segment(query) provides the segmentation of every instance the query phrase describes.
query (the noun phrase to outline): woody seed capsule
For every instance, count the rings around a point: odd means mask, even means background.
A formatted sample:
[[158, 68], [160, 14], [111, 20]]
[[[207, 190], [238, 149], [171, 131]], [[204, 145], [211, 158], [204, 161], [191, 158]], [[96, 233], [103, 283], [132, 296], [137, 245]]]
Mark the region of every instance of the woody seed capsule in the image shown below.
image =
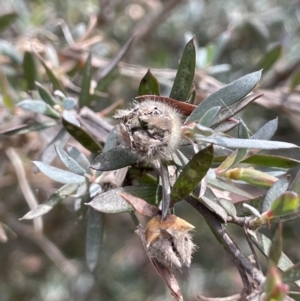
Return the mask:
[[146, 232], [147, 247], [151, 256], [166, 267], [172, 269], [176, 269], [180, 270], [183, 266], [189, 267], [191, 263], [192, 255], [196, 247], [192, 240], [192, 237], [190, 231], [194, 229], [194, 226], [174, 215], [168, 215], [164, 221], [161, 221], [160, 216], [156, 216], [149, 221], [147, 225]]
[[169, 159], [171, 154], [175, 151], [179, 144], [181, 139], [181, 126], [182, 124], [180, 114], [172, 107], [167, 104], [150, 99], [139, 103], [135, 103], [133, 109], [123, 110], [119, 110], [117, 114], [114, 117], [121, 120], [121, 124], [119, 126], [119, 137], [123, 145], [130, 148], [132, 152], [137, 154], [142, 159], [149, 162], [150, 161], [160, 159]]

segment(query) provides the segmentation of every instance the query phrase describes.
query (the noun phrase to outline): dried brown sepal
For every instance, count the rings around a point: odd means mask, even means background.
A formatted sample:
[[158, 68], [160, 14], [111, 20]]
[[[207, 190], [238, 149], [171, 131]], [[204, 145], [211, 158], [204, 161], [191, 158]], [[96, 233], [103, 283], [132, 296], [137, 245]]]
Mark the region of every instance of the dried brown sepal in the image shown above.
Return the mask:
[[153, 217], [158, 215], [160, 210], [156, 207], [148, 203], [144, 200], [142, 198], [136, 197], [128, 193], [124, 192], [123, 192], [119, 194], [121, 195], [120, 196], [124, 198], [136, 211], [142, 215], [149, 217]]
[[168, 97], [160, 96], [146, 95], [142, 95], [135, 98], [137, 99], [146, 100], [150, 98], [154, 98], [155, 101], [159, 101], [165, 103], [166, 103], [179, 110], [181, 114], [186, 115], [184, 116], [189, 116], [191, 113], [196, 107], [195, 105], [188, 103], [180, 101]]
[[150, 253], [158, 262], [171, 269], [182, 269], [184, 266], [189, 267], [191, 263], [192, 255], [195, 249], [195, 244], [193, 243], [190, 231], [194, 229], [194, 226], [174, 215], [168, 215], [165, 220], [162, 221], [160, 216], [156, 216], [149, 221], [146, 228], [146, 237], [147, 247]]
[[171, 295], [178, 301], [183, 301], [183, 299], [181, 291], [177, 281], [174, 275], [170, 270], [170, 269], [158, 262], [149, 251], [147, 247], [147, 243], [145, 233], [143, 228], [140, 224], [137, 228], [136, 232], [139, 236], [141, 240], [143, 246], [149, 259], [153, 266], [164, 282], [168, 287], [170, 290]]

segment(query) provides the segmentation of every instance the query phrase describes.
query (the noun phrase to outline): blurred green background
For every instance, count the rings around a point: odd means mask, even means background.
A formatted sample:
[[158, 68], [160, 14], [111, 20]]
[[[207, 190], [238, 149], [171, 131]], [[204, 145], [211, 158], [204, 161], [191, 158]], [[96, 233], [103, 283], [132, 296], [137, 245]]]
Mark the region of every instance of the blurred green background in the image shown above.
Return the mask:
[[[101, 72], [118, 53], [134, 33], [135, 39], [118, 66], [102, 81], [97, 95], [89, 107], [98, 111], [118, 101], [128, 103], [136, 95], [140, 81], [149, 67], [160, 83], [162, 95], [167, 95], [171, 87], [180, 56], [187, 41], [195, 34], [197, 43], [197, 68], [195, 83], [198, 102], [225, 84], [255, 70], [264, 69], [263, 78], [257, 90], [265, 94], [259, 104], [252, 104], [242, 115], [253, 133], [268, 120], [278, 115], [280, 127], [276, 139], [299, 144], [300, 124], [299, 120], [300, 44], [300, 2], [292, 0], [284, 1], [245, 0], [211, 1], [108, 0], [98, 1], [60, 0], [44, 1], [9, 0], [0, 2], [0, 129], [19, 124], [17, 120], [29, 118], [13, 106], [25, 97], [34, 80], [47, 84], [47, 77], [42, 66], [34, 62], [29, 71], [24, 64], [24, 53], [34, 51], [42, 57], [65, 86], [69, 95], [77, 97], [82, 77], [80, 73], [88, 50], [93, 52], [95, 77], [101, 78]], [[42, 202], [59, 186], [40, 173], [35, 175], [30, 160], [36, 160], [53, 135], [51, 130], [43, 134], [34, 132], [19, 136], [0, 136], [0, 241], [0, 301], [124, 300], [172, 300], [167, 289], [156, 274], [145, 255], [129, 214], [105, 215], [105, 232], [99, 267], [92, 275], [87, 268], [84, 257], [86, 220], [78, 220], [73, 209], [73, 199], [67, 200], [43, 217], [45, 238], [41, 239], [32, 232], [32, 223], [17, 220], [30, 210], [17, 183], [16, 173], [5, 152], [11, 146], [16, 148], [25, 166], [26, 177], [37, 199]], [[240, 278], [230, 258], [214, 238], [201, 216], [183, 202], [176, 207], [176, 213], [196, 226], [195, 241], [199, 248], [195, 254], [191, 269], [178, 273], [179, 282], [186, 300], [195, 300], [198, 293], [210, 296], [224, 296], [239, 292], [241, 288]], [[292, 222], [285, 227], [285, 249], [295, 263], [300, 260], [298, 231]], [[235, 239], [245, 254], [250, 254], [241, 230], [230, 226]], [[295, 158], [300, 158], [298, 153], [289, 153]], [[143, 224], [146, 218], [138, 217]]]

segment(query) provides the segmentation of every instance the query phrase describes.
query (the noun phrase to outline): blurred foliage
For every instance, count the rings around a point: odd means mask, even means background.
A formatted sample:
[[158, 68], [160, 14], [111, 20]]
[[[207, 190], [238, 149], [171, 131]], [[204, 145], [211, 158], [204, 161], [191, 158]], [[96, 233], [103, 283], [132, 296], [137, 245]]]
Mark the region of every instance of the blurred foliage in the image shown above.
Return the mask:
[[[300, 59], [299, 55], [300, 5], [298, 1], [225, 1], [141, 1], [95, 1], [90, 0], [40, 1], [12, 0], [0, 3], [0, 154], [1, 159], [0, 248], [1, 271], [0, 280], [1, 301], [28, 300], [171, 300], [169, 293], [153, 269], [143, 250], [129, 214], [105, 215], [88, 208], [85, 204], [102, 189], [107, 197], [109, 179], [101, 178], [101, 184], [85, 180], [98, 177], [100, 173], [92, 173], [88, 166], [98, 152], [113, 149], [116, 144], [112, 116], [116, 108], [122, 107], [139, 93], [143, 94], [151, 88], [138, 86], [150, 67], [148, 76], [156, 94], [178, 96], [172, 88], [178, 64], [186, 43], [195, 35], [196, 69], [192, 91], [182, 91], [184, 100], [197, 104], [226, 84], [260, 68], [264, 68], [262, 80], [254, 92], [265, 95], [239, 115], [246, 121], [248, 134], [240, 124], [238, 138], [248, 138], [276, 114], [262, 107], [275, 110], [280, 120], [276, 139], [299, 144], [299, 105]], [[276, 163], [276, 170], [267, 186], [268, 192], [244, 185], [235, 188], [245, 196], [232, 195], [233, 202], [244, 200], [249, 194], [255, 197], [249, 204], [254, 208], [265, 208], [262, 218], [267, 223], [281, 216], [287, 221], [298, 203], [299, 179], [294, 180], [289, 193], [283, 180], [280, 193], [272, 180], [300, 163], [296, 160], [286, 159], [275, 155], [299, 158], [298, 154], [288, 150], [270, 155], [266, 152], [249, 157], [239, 149], [234, 155], [220, 154], [214, 157], [213, 167], [219, 167], [220, 175], [230, 167], [232, 171], [225, 176], [232, 180], [238, 173], [238, 179], [260, 187], [265, 176]], [[187, 300], [196, 300], [197, 294], [216, 296], [233, 294], [241, 288], [239, 276], [231, 261], [197, 212], [181, 201], [176, 206], [176, 212], [196, 227], [195, 242], [199, 247], [190, 270], [176, 274], [182, 291]], [[286, 282], [297, 281], [298, 265], [293, 266], [288, 257], [294, 262], [299, 262], [297, 220], [285, 224], [283, 231], [286, 265], [277, 264], [284, 273], [281, 278]], [[249, 231], [249, 235], [262, 253], [269, 256], [271, 231], [267, 228], [262, 233]], [[129, 173], [132, 183], [138, 179], [152, 191], [156, 181], [151, 173], [132, 168]], [[270, 295], [276, 285], [285, 290], [277, 269], [271, 266], [268, 273], [268, 287], [265, 291]], [[203, 134], [222, 110], [215, 106], [207, 115], [202, 117], [197, 134]], [[36, 161], [41, 171], [41, 161], [53, 180], [63, 180], [66, 184], [62, 187], [35, 169], [29, 160]], [[238, 229], [229, 227], [244, 253], [250, 252]], [[240, 162], [264, 166], [256, 174], [251, 169], [241, 170], [237, 166]], [[37, 216], [33, 223], [18, 220], [29, 211]], [[146, 196], [135, 194], [156, 205], [155, 193]], [[236, 209], [239, 216], [249, 210], [237, 205]], [[217, 184], [227, 191], [230, 187], [226, 181]], [[274, 123], [267, 125], [267, 133], [278, 127]], [[66, 168], [70, 169], [58, 178], [56, 172]], [[208, 206], [213, 206], [207, 198], [203, 202]], [[104, 225], [108, 230], [101, 234]], [[151, 72], [157, 80], [151, 79]]]

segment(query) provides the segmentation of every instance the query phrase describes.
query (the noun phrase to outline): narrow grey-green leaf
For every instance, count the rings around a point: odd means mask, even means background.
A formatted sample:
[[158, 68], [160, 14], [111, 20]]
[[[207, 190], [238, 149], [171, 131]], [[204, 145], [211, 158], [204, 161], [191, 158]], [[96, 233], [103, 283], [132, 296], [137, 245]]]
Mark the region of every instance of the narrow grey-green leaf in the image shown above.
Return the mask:
[[283, 272], [282, 277], [282, 281], [286, 283], [289, 283], [294, 282], [300, 279], [300, 262], [297, 263], [285, 271]]
[[[272, 243], [270, 239], [263, 234], [257, 231], [247, 230], [252, 240], [264, 256], [268, 256], [271, 244]], [[281, 271], [285, 271], [293, 266], [293, 263], [288, 257], [285, 253], [281, 252], [281, 256], [278, 263], [278, 267]], [[300, 281], [295, 282], [295, 283], [299, 288], [300, 286]]]
[[270, 209], [271, 206], [274, 201], [288, 189], [289, 183], [289, 178], [285, 176], [281, 178], [273, 184], [271, 188], [267, 191], [266, 195], [263, 201], [262, 208], [262, 212], [265, 212]]
[[30, 124], [22, 124], [18, 126], [9, 128], [8, 129], [4, 129], [1, 131], [0, 132], [1, 135], [5, 135], [9, 136], [14, 135], [21, 135], [26, 134], [33, 131], [38, 131], [57, 125], [57, 122], [52, 120], [47, 122], [41, 123], [37, 122]]
[[189, 104], [193, 104], [195, 103], [196, 95], [196, 89], [194, 85], [192, 85], [192, 89], [188, 98], [186, 102], [184, 103]]
[[225, 181], [216, 177], [213, 177], [208, 174], [208, 183], [217, 188], [224, 190], [243, 196], [247, 198], [252, 198], [252, 196], [244, 190], [237, 187], [233, 184]]
[[[6, 71], [2, 68], [0, 70], [0, 91], [2, 100], [1, 103], [3, 103], [5, 108], [7, 108], [9, 112], [14, 112], [15, 107], [15, 103], [16, 97], [17, 99], [16, 93], [12, 87], [8, 79], [8, 75]], [[1, 52], [0, 54], [1, 56]]]
[[197, 125], [196, 123], [193, 129], [193, 131], [195, 134], [199, 134], [205, 136], [210, 136], [214, 134], [214, 131], [210, 128], [202, 125], [198, 123]]
[[[232, 164], [230, 167], [231, 168], [235, 167], [238, 163], [239, 164], [242, 159], [244, 159], [247, 154], [248, 150], [243, 148], [236, 150], [236, 155]], [[241, 139], [249, 139], [249, 131], [247, 127], [241, 119], [238, 128], [238, 137]]]
[[252, 91], [259, 81], [261, 77], [261, 70], [253, 73], [246, 75], [239, 79], [222, 88], [208, 97], [202, 101], [186, 120], [185, 124], [193, 122], [199, 120], [204, 114], [207, 111], [211, 108], [217, 106], [229, 106], [237, 102], [247, 95], [251, 91]]
[[250, 212], [248, 208], [244, 207], [243, 204], [245, 203], [255, 208], [261, 213], [262, 211], [262, 203], [264, 199], [264, 195], [263, 195], [256, 198], [249, 199], [245, 201], [239, 202], [238, 202], [234, 204], [237, 211], [237, 215], [240, 216], [246, 216], [253, 215], [252, 212]]
[[79, 106], [81, 107], [86, 106], [89, 104], [90, 98], [90, 86], [92, 78], [92, 64], [91, 66], [92, 53], [89, 53], [88, 58], [87, 58], [83, 72], [83, 77], [81, 86], [81, 90], [79, 96]]
[[114, 170], [129, 166], [137, 162], [138, 158], [137, 156], [128, 149], [126, 149], [122, 147], [117, 147], [102, 153], [95, 158], [90, 166], [90, 168], [97, 170], [104, 171]]
[[16, 12], [8, 12], [10, 13], [1, 14], [0, 17], [0, 32], [1, 32], [7, 28], [10, 25], [17, 19], [18, 15]]
[[276, 199], [272, 202], [271, 206], [268, 212], [266, 212], [268, 218], [280, 217], [296, 212], [296, 211], [299, 206], [299, 197], [297, 193], [290, 191], [286, 191]]
[[101, 151], [102, 150], [102, 146], [97, 142], [91, 134], [86, 131], [83, 127], [76, 125], [68, 120], [64, 118], [62, 118], [62, 123], [64, 127], [69, 133], [72, 136], [81, 144], [87, 149], [91, 151], [93, 153], [97, 153]]
[[31, 111], [33, 112], [42, 114], [50, 117], [55, 119], [59, 119], [60, 118], [60, 114], [43, 101], [41, 100], [34, 100], [28, 99], [20, 102], [17, 106], [25, 110]]
[[262, 127], [253, 135], [252, 134], [251, 139], [268, 140], [269, 140], [272, 138], [276, 131], [278, 126], [278, 118], [276, 118], [268, 122]]
[[228, 44], [231, 43], [231, 34], [229, 31], [225, 30], [226, 31], [222, 31], [216, 38], [215, 45], [215, 51], [212, 60], [212, 64], [210, 65], [214, 66], [219, 63], [219, 60], [223, 53], [225, 49], [227, 49]]
[[244, 139], [249, 139], [250, 137], [249, 129], [248, 128], [244, 122], [240, 118], [240, 123], [238, 129], [238, 137]]
[[264, 72], [266, 72], [272, 68], [272, 67], [280, 57], [282, 54], [282, 46], [280, 45], [274, 45], [270, 50], [266, 52], [262, 59], [261, 59], [257, 65], [258, 70], [259, 69], [263, 69]]
[[175, 162], [176, 166], [180, 168], [181, 169], [189, 162], [188, 158], [178, 149], [177, 149], [175, 154], [174, 152], [172, 155], [173, 161]]
[[3, 94], [2, 99], [4, 105], [8, 110], [13, 111], [13, 110], [15, 106], [15, 104], [13, 98], [12, 93], [5, 93], [7, 94]]
[[53, 209], [53, 208], [67, 197], [75, 192], [78, 186], [77, 184], [66, 184], [53, 193], [48, 199], [48, 200], [41, 204], [36, 207], [23, 216], [20, 220], [29, 220], [34, 219], [47, 213]]
[[14, 44], [3, 39], [0, 39], [0, 54], [8, 57], [13, 63], [17, 65], [21, 65], [22, 64], [23, 54], [21, 54], [21, 52], [16, 49], [15, 45], [12, 45]]
[[200, 119], [199, 122], [202, 126], [210, 127], [213, 122], [219, 113], [222, 107], [221, 106], [218, 106], [211, 108], [206, 112], [204, 114]]
[[55, 104], [56, 106], [56, 102], [54, 98], [48, 90], [39, 83], [37, 82], [35, 82], [35, 84], [40, 95], [43, 101], [49, 105], [53, 107]]
[[221, 123], [222, 123], [231, 117], [232, 117], [242, 110], [254, 101], [262, 96], [264, 94], [259, 94], [261, 95], [250, 95], [245, 97], [233, 104], [229, 106], [223, 106], [223, 107], [216, 118], [212, 124], [212, 126], [215, 126]]
[[269, 167], [276, 167], [289, 169], [300, 165], [300, 161], [290, 158], [280, 156], [272, 155], [257, 154], [245, 159], [240, 163], [252, 164]]
[[58, 155], [65, 166], [72, 172], [76, 174], [83, 175], [86, 173], [86, 170], [79, 165], [72, 157], [68, 155], [66, 151], [64, 151], [61, 147], [57, 146], [55, 146], [55, 149]]
[[79, 195], [80, 197], [75, 199], [74, 202], [74, 210], [78, 219], [82, 219], [86, 214], [87, 213], [89, 208], [85, 204], [91, 200], [91, 197], [89, 192], [90, 188], [90, 185], [88, 188], [88, 183], [86, 182], [79, 186], [76, 192], [76, 195]]
[[116, 147], [118, 140], [118, 126], [117, 126], [113, 128], [108, 135], [108, 136], [103, 149], [103, 152], [107, 152], [107, 151], [112, 149]]
[[275, 264], [277, 267], [282, 251], [282, 223], [278, 224], [275, 230], [272, 238], [272, 242], [269, 251], [268, 256], [268, 260], [271, 264]]
[[135, 35], [132, 35], [126, 42], [114, 58], [115, 59], [111, 60], [109, 64], [103, 69], [98, 71], [98, 73], [94, 76], [95, 80], [98, 84], [97, 83], [97, 90], [101, 90], [102, 89], [98, 89], [98, 86], [102, 84], [100, 83], [111, 76], [117, 68], [119, 63], [128, 51], [130, 48], [134, 39]]
[[81, 126], [81, 124], [78, 119], [77, 117], [78, 117], [75, 111], [74, 110], [72, 111], [64, 110], [63, 113], [63, 120], [64, 118], [67, 122], [79, 127]]
[[70, 184], [80, 184], [84, 182], [85, 182], [85, 177], [80, 175], [75, 174], [71, 172], [60, 169], [49, 165], [39, 161], [33, 161], [33, 162], [39, 169], [39, 170], [53, 180], [54, 180], [61, 183]]
[[300, 169], [297, 174], [289, 188], [289, 190], [293, 191], [297, 193], [300, 193]]
[[88, 267], [91, 272], [93, 272], [97, 266], [99, 262], [100, 254], [101, 247], [103, 242], [104, 224], [104, 215], [100, 212], [97, 211], [92, 208], [90, 208], [88, 215], [87, 229], [86, 236], [86, 262]]
[[[216, 173], [221, 174], [223, 174], [227, 169], [235, 167], [242, 159], [244, 159], [248, 151], [247, 149], [243, 148], [239, 149], [238, 149], [233, 152], [222, 162], [218, 168], [217, 167]], [[238, 129], [238, 134], [239, 138], [244, 138], [248, 139], [249, 137], [248, 135], [249, 133], [246, 126], [245, 126], [243, 122], [240, 122]]]
[[35, 81], [37, 80], [38, 74], [36, 59], [36, 58], [32, 52], [26, 51], [25, 51], [23, 59], [23, 65], [24, 77], [27, 83], [27, 89], [30, 90], [34, 90], [35, 88]]
[[300, 83], [300, 71], [297, 71], [293, 73], [291, 77], [290, 84], [290, 90], [293, 91]]
[[196, 138], [197, 142], [205, 142], [215, 144], [226, 147], [231, 148], [250, 148], [257, 149], [255, 148], [268, 150], [277, 149], [295, 148], [299, 148], [297, 145], [290, 143], [278, 141], [256, 140], [258, 139], [238, 139], [234, 138], [218, 137], [203, 137], [199, 138]]
[[42, 153], [39, 158], [39, 161], [41, 161], [44, 163], [49, 164], [54, 160], [57, 155], [54, 148], [55, 145], [60, 147], [63, 148], [66, 144], [68, 141], [70, 136], [68, 132], [62, 127], [59, 132], [47, 146]]
[[170, 98], [176, 99], [178, 100], [185, 101], [188, 99], [192, 86], [194, 78], [195, 71], [196, 57], [195, 42], [195, 38], [192, 38], [186, 45], [183, 52], [174, 82], [173, 86], [170, 93]]
[[61, 92], [65, 93], [65, 90], [63, 84], [61, 82], [54, 73], [50, 67], [49, 68], [47, 64], [40, 56], [39, 58], [40, 60], [45, 69], [46, 73], [54, 88], [56, 90], [63, 91]]
[[161, 177], [162, 189], [162, 220], [164, 220], [169, 212], [171, 191], [170, 181], [169, 176], [168, 167], [166, 163], [167, 162], [162, 161], [161, 164], [160, 173]]
[[157, 80], [151, 72], [149, 68], [146, 74], [142, 79], [140, 83], [138, 91], [138, 95], [160, 95], [160, 89], [159, 84]]
[[[263, 234], [257, 231], [253, 231], [248, 229], [247, 231], [249, 234], [252, 240], [258, 248], [262, 253], [263, 255], [267, 257], [270, 251], [270, 247], [272, 243], [272, 241], [267, 237]], [[278, 266], [280, 270], [284, 271], [293, 266], [293, 263], [282, 251], [280, 259], [278, 263]]]
[[162, 192], [161, 187], [154, 185], [142, 185], [140, 186], [130, 186], [118, 188], [98, 195], [91, 202], [86, 204], [92, 207], [96, 210], [106, 213], [118, 213], [134, 211], [134, 208], [126, 201], [120, 195], [121, 192], [126, 192], [131, 194], [134, 196], [139, 197], [152, 204], [157, 204], [161, 200]]
[[217, 133], [224, 133], [228, 132], [234, 128], [239, 125], [239, 121], [234, 119], [232, 120], [225, 121], [218, 125], [219, 126], [214, 127], [214, 131]]
[[236, 208], [235, 207], [233, 203], [232, 202], [232, 201], [225, 199], [218, 199], [219, 204], [223, 207], [229, 216], [235, 217], [237, 214]]
[[75, 107], [77, 103], [77, 102], [74, 98], [70, 97], [66, 97], [63, 101], [62, 105], [64, 110], [70, 110], [68, 111], [75, 109]]
[[178, 201], [182, 200], [190, 194], [197, 186], [202, 179], [207, 173], [212, 163], [213, 157], [213, 148], [211, 144], [210, 146], [200, 151], [192, 157], [188, 164], [184, 168], [177, 179], [173, 186], [171, 194], [171, 199], [174, 201]]
[[91, 185], [89, 187], [89, 193], [90, 197], [94, 197], [102, 191], [102, 188], [100, 184], [96, 183], [91, 183]]
[[201, 197], [201, 200], [205, 205], [207, 207], [212, 211], [218, 215], [223, 221], [224, 222], [226, 222], [228, 217], [228, 215], [225, 209], [213, 198], [209, 198], [205, 196]]
[[67, 151], [72, 158], [77, 161], [79, 165], [85, 170], [87, 170], [88, 169], [90, 164], [89, 161], [84, 154], [79, 151], [75, 146], [69, 145], [67, 147]]

